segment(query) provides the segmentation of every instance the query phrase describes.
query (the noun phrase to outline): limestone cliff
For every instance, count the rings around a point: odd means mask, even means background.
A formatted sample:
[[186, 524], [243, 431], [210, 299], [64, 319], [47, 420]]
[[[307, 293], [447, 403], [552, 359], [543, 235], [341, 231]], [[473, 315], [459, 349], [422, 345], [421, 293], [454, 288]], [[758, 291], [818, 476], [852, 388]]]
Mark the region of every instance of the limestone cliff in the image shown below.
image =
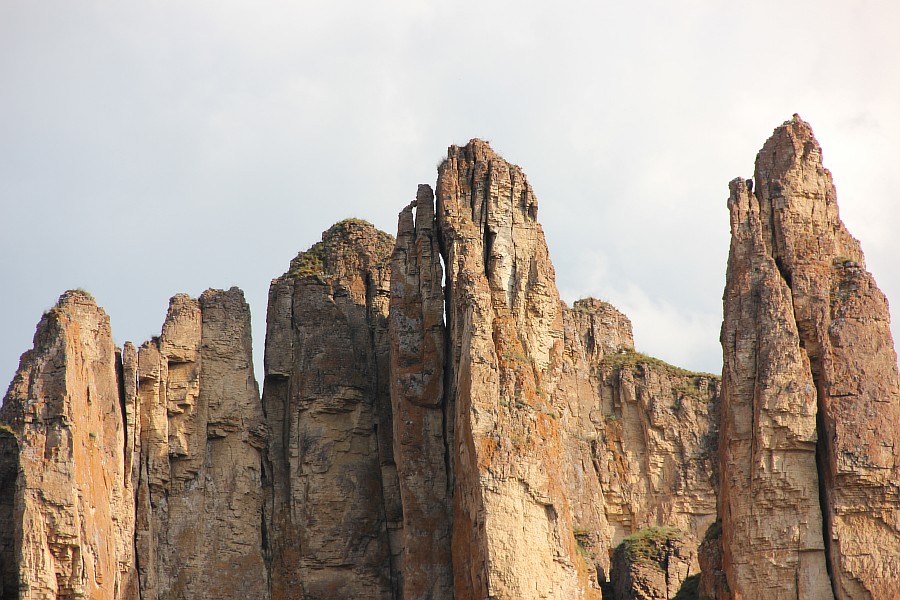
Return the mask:
[[894, 598], [900, 596], [900, 449], [896, 425], [900, 418], [900, 391], [886, 300], [865, 268], [861, 247], [841, 223], [830, 173], [822, 167], [821, 150], [808, 125], [796, 116], [774, 131], [757, 157], [755, 181], [734, 180], [730, 187], [732, 243], [729, 257], [721, 341], [724, 357], [721, 432], [721, 489], [718, 508], [722, 521], [722, 568], [732, 598]]

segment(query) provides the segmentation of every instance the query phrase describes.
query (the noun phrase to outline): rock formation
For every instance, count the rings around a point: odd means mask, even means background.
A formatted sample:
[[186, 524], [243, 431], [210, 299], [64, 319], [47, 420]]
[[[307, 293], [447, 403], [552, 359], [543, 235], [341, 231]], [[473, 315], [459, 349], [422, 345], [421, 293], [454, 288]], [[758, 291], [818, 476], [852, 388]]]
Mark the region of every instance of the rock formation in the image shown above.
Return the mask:
[[732, 598], [900, 598], [900, 445], [896, 425], [900, 420], [900, 395], [896, 359], [890, 334], [887, 302], [865, 268], [862, 251], [840, 221], [831, 176], [822, 166], [821, 150], [808, 125], [796, 116], [774, 131], [757, 158], [754, 193], [744, 180], [731, 181], [729, 204], [732, 233], [721, 336], [724, 359], [721, 417], [721, 486], [718, 509], [722, 520], [722, 566]]
[[339, 223], [323, 234], [322, 241], [296, 256], [287, 274], [273, 281], [270, 289], [263, 402], [270, 434], [268, 457], [272, 493], [267, 525], [271, 547], [272, 599], [392, 598], [393, 589], [399, 586], [401, 511], [396, 467], [393, 460], [387, 316], [390, 298], [390, 257], [395, 241], [366, 222], [350, 220]]
[[451, 560], [450, 503], [452, 498], [450, 452], [454, 422], [453, 406], [444, 393], [445, 343], [443, 277], [435, 221], [433, 192], [429, 186], [421, 185], [418, 190], [416, 201], [400, 212], [397, 240], [391, 261], [390, 355], [394, 448], [402, 502], [403, 598], [408, 600], [453, 598], [453, 572]]
[[[9, 428], [2, 434], [8, 450], [0, 460], [3, 497], [0, 501], [0, 528], [3, 532], [3, 591], [13, 597], [30, 598], [85, 597], [110, 599], [136, 597], [136, 579], [132, 535], [135, 511], [124, 461], [125, 427], [120, 408], [115, 349], [108, 317], [86, 292], [73, 291], [65, 293], [54, 307], [46, 312], [38, 325], [33, 350], [25, 353], [0, 410], [0, 420]], [[12, 545], [15, 568], [8, 563]]]
[[[686, 371], [634, 351], [630, 321], [607, 303], [589, 299], [576, 302], [564, 315], [565, 329], [563, 358], [554, 397], [557, 398], [566, 456], [563, 467], [575, 519], [576, 537], [583, 555], [587, 556], [601, 582], [609, 579], [611, 551], [627, 536], [648, 527], [663, 525], [680, 528], [693, 551], [716, 514], [718, 379], [711, 375]], [[692, 573], [699, 567], [692, 563]]]
[[266, 441], [265, 425], [252, 365], [249, 309], [240, 290], [233, 288], [228, 291], [208, 290], [197, 300], [181, 294], [172, 298], [161, 336], [143, 344], [137, 352], [127, 343], [122, 354], [125, 415], [135, 414], [132, 439], [125, 454], [133, 456], [131, 470], [137, 493], [137, 522], [134, 535], [142, 598], [232, 598], [263, 597], [268, 575], [264, 558], [262, 521], [263, 499], [261, 453]]
[[261, 451], [266, 441], [258, 390], [253, 376], [248, 308], [239, 289], [224, 292], [209, 290], [197, 301], [183, 295], [174, 296], [160, 337], [144, 344], [138, 353], [129, 342], [117, 356], [107, 316], [84, 291], [67, 292], [39, 323], [33, 351], [26, 352], [0, 412], [4, 428], [0, 437], [0, 566], [4, 597], [37, 598], [89, 597], [118, 599], [203, 597], [232, 598], [258, 597], [268, 581], [260, 525], [262, 520]]
[[652, 527], [638, 532], [625, 538], [621, 544], [617, 547], [613, 556], [612, 575], [616, 600], [667, 600], [674, 599], [688, 579], [695, 557], [690, 545], [684, 542], [682, 532], [674, 528], [660, 527]]
[[731, 242], [723, 323], [724, 378], [689, 372], [635, 351], [630, 320], [608, 303], [587, 297], [569, 307], [559, 299], [532, 189], [523, 172], [478, 140], [450, 148], [434, 190], [426, 184], [400, 213], [396, 240], [363, 221], [348, 219], [331, 228], [270, 285], [262, 398], [253, 375], [248, 307], [240, 290], [209, 290], [197, 298], [173, 296], [159, 338], [115, 349], [107, 316], [85, 292], [67, 292], [42, 320], [0, 410], [0, 598], [107, 598], [116, 600], [201, 598], [447, 600], [687, 598], [892, 598], [900, 596], [900, 441], [896, 439], [900, 392], [885, 300], [865, 270], [861, 250], [838, 219], [833, 186], [808, 125], [796, 118], [778, 129], [758, 157], [755, 187], [740, 179], [731, 183]]

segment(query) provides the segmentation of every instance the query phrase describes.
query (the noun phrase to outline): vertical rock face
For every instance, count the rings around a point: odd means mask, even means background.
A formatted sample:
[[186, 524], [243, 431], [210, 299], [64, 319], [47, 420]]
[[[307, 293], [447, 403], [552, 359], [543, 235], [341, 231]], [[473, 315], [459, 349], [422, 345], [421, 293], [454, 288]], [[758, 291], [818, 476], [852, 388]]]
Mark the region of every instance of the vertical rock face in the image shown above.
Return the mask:
[[397, 240], [391, 261], [390, 356], [394, 444], [403, 514], [403, 599], [453, 599], [453, 576], [451, 560], [450, 517], [451, 484], [448, 451], [451, 446], [453, 411], [444, 394], [444, 374], [445, 330], [443, 320], [444, 300], [438, 242], [436, 235], [433, 192], [429, 186], [423, 185], [418, 188], [417, 200], [400, 213]]
[[[0, 493], [0, 556], [4, 595], [23, 598], [136, 598], [133, 545], [134, 498], [126, 491], [128, 478], [122, 454], [125, 428], [119, 398], [115, 352], [108, 317], [87, 293], [75, 291], [64, 294], [38, 325], [33, 350], [25, 353], [0, 411], [0, 419], [5, 425], [0, 435]], [[13, 555], [15, 568], [8, 562]]]
[[263, 400], [271, 436], [267, 454], [271, 470], [272, 500], [266, 524], [270, 532], [273, 598], [392, 598], [394, 589], [399, 589], [401, 512], [396, 469], [393, 460], [388, 341], [389, 263], [394, 240], [363, 221], [341, 221], [324, 234], [322, 241], [293, 260], [289, 272], [271, 283], [266, 346], [266, 376]]
[[549, 383], [543, 378], [551, 364], [561, 360], [563, 331], [562, 311], [542, 230], [536, 220], [538, 205], [521, 169], [504, 161], [485, 143], [475, 139], [464, 147], [451, 146], [447, 159], [440, 165], [437, 191], [438, 225], [447, 270], [448, 386], [445, 390], [456, 413], [452, 453], [454, 478], [452, 555], [456, 595], [460, 598], [572, 598], [592, 593], [583, 561], [578, 560], [569, 503], [561, 474], [562, 446]]
[[252, 367], [248, 308], [239, 289], [223, 292], [210, 289], [197, 301], [183, 295], [173, 297], [161, 337], [144, 344], [139, 352], [128, 342], [119, 354], [113, 346], [108, 317], [85, 292], [67, 292], [39, 323], [34, 349], [26, 353], [0, 412], [0, 419], [6, 424], [0, 432], [0, 575], [4, 597], [37, 598], [89, 597], [117, 599], [207, 597], [226, 598], [267, 597], [267, 574], [263, 558], [261, 452], [265, 442], [264, 423]]
[[[610, 553], [624, 538], [652, 525], [676, 527], [684, 532], [683, 542], [693, 553], [716, 512], [718, 379], [710, 374], [692, 373], [634, 351], [630, 320], [610, 305], [592, 298], [578, 301], [564, 313], [564, 353], [558, 371], [553, 401], [559, 410], [565, 457], [563, 464], [565, 485], [570, 497], [579, 551], [596, 571], [598, 580], [605, 582], [610, 574]], [[691, 571], [696, 573], [698, 565], [691, 563]]]
[[13, 431], [0, 424], [0, 598], [18, 598], [19, 582], [18, 563], [15, 546], [16, 536], [16, 486], [19, 470], [19, 452], [17, 436]]
[[722, 567], [734, 598], [792, 597], [805, 598], [888, 598], [900, 595], [900, 446], [896, 425], [900, 418], [900, 391], [886, 300], [865, 268], [861, 249], [840, 221], [830, 173], [821, 166], [821, 150], [809, 126], [797, 117], [777, 129], [757, 157], [755, 194], [744, 180], [732, 181], [730, 200], [732, 240], [724, 302], [722, 341], [724, 358], [721, 439], [722, 488], [718, 506], [722, 521]]
[[141, 459], [133, 468], [137, 475], [137, 523], [135, 540], [143, 598], [217, 597], [224, 598], [265, 597], [268, 577], [264, 560], [262, 523], [263, 499], [261, 451], [265, 444], [264, 420], [252, 368], [249, 309], [240, 290], [233, 288], [229, 291], [207, 290], [198, 301], [182, 294], [172, 298], [160, 337], [142, 345], [135, 360], [128, 345], [123, 352], [123, 373], [126, 413], [132, 405], [141, 422], [135, 437]]

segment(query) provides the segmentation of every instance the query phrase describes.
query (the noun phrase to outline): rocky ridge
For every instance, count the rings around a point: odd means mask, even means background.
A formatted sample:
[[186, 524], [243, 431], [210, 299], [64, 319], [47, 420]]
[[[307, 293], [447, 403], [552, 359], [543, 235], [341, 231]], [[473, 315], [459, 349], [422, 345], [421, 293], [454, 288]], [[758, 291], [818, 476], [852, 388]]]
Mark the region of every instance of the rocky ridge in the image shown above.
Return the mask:
[[84, 292], [69, 292], [45, 315], [0, 411], [0, 598], [199, 598], [684, 598], [699, 595], [712, 598], [893, 598], [897, 591], [898, 456], [889, 425], [898, 417], [897, 373], [885, 301], [865, 268], [859, 245], [840, 224], [829, 175], [808, 125], [796, 118], [778, 129], [757, 158], [756, 191], [743, 179], [731, 183], [732, 242], [723, 325], [724, 378], [689, 372], [636, 352], [629, 318], [604, 301], [584, 298], [570, 307], [561, 301], [537, 213], [537, 199], [524, 173], [479, 140], [450, 148], [434, 187], [420, 185], [415, 200], [399, 213], [397, 239], [353, 218], [335, 225], [270, 285], [262, 397], [253, 376], [248, 308], [239, 289], [173, 297], [159, 338], [114, 349], [107, 317]]

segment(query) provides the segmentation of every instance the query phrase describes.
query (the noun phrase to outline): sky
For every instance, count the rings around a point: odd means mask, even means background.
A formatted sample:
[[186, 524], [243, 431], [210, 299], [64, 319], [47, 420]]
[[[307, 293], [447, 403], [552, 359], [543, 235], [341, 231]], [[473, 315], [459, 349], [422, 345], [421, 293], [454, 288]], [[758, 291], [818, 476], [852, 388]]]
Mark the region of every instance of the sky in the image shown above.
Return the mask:
[[900, 191], [900, 5], [892, 0], [727, 2], [719, 0], [593, 2], [271, 1], [183, 1], [130, 2], [2, 0], [0, 12], [0, 381], [11, 380], [20, 354], [31, 347], [36, 322], [66, 288], [86, 288], [110, 315], [116, 344], [158, 336], [171, 295], [239, 286], [252, 306], [256, 371], [261, 374], [268, 285], [334, 221], [359, 217], [394, 235], [398, 211], [414, 198], [418, 183], [435, 183], [437, 165], [450, 145], [486, 138], [506, 159], [523, 167], [536, 194], [560, 292], [568, 303], [589, 294], [610, 301], [633, 320], [637, 349], [694, 370], [721, 371], [719, 333], [729, 237], [726, 184], [735, 177], [751, 177], [756, 153], [774, 129], [796, 112], [812, 125], [837, 186], [841, 216], [865, 250], [868, 266], [888, 298], [899, 302]]

